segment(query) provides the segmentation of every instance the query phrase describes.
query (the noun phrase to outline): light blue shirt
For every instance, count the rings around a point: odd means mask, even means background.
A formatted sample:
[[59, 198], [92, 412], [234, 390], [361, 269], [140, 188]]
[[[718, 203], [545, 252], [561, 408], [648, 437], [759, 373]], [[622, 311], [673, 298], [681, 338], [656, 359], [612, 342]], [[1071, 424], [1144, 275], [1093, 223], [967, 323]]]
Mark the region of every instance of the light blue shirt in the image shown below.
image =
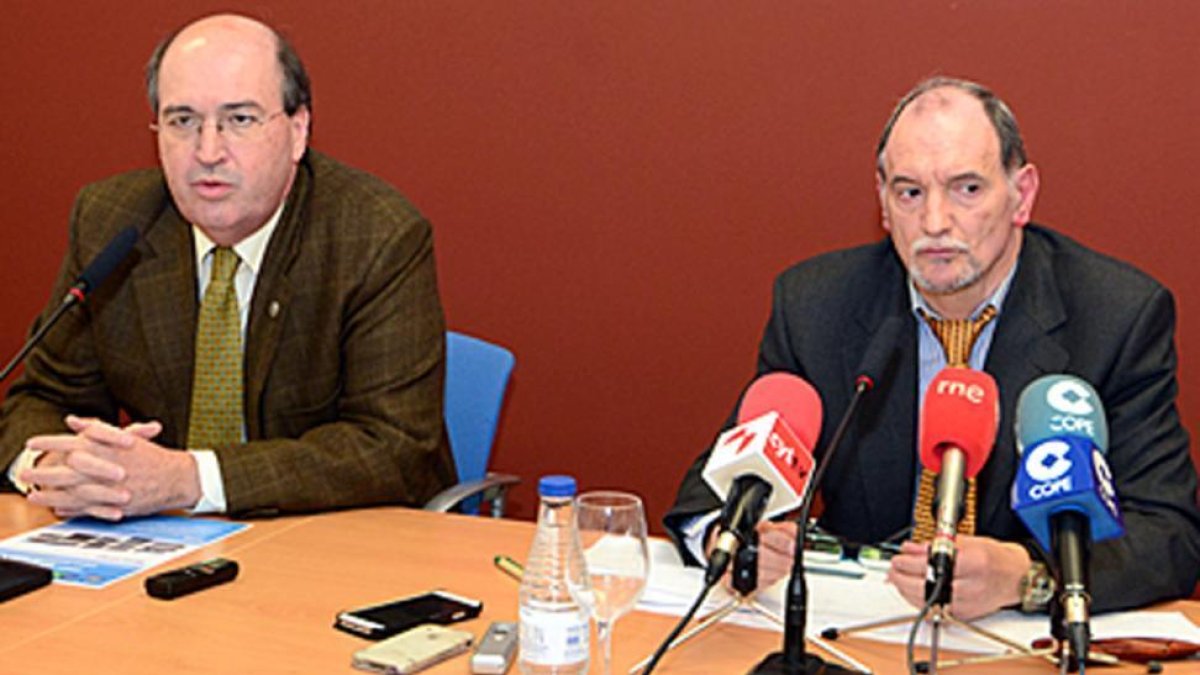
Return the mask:
[[[946, 366], [947, 360], [942, 344], [926, 320], [921, 315], [922, 311], [931, 318], [942, 319], [918, 291], [910, 277], [909, 290], [911, 309], [917, 320], [919, 400], [922, 404], [931, 381]], [[978, 305], [970, 314], [971, 320], [975, 319], [990, 305], [996, 309], [996, 317], [985, 325], [971, 348], [968, 365], [971, 369], [983, 371], [995, 331], [1000, 318], [1003, 305], [1018, 265], [1014, 266], [993, 294]], [[918, 460], [915, 482], [919, 485], [921, 468]], [[920, 429], [918, 425], [914, 448], [919, 443]]]

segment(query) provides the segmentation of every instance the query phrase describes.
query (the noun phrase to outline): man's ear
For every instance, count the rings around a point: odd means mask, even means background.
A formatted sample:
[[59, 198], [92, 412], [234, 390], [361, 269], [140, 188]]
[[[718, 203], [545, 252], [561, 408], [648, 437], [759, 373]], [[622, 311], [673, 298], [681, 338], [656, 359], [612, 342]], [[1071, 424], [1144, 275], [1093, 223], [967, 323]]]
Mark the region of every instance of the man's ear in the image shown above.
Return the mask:
[[1015, 172], [1012, 180], [1019, 201], [1013, 215], [1013, 224], [1017, 227], [1022, 227], [1030, 221], [1033, 207], [1040, 187], [1040, 177], [1036, 166], [1032, 164], [1027, 164]]
[[291, 151], [291, 157], [293, 162], [299, 162], [303, 156], [307, 146], [309, 130], [310, 126], [311, 114], [307, 106], [301, 106], [293, 115], [289, 117], [288, 122], [292, 129], [293, 145]]
[[886, 231], [890, 232], [891, 228], [886, 201], [886, 186], [882, 170], [877, 170], [875, 177], [876, 191], [879, 202], [881, 218], [880, 222], [882, 228]]

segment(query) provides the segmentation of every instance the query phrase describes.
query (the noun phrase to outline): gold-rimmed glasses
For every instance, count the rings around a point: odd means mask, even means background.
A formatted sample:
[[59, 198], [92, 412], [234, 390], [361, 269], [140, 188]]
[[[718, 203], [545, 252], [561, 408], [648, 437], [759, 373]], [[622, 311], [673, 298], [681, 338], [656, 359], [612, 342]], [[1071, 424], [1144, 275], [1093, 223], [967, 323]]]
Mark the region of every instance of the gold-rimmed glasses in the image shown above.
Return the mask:
[[[217, 134], [227, 140], [251, 141], [257, 138], [268, 123], [278, 117], [286, 115], [286, 110], [281, 110], [268, 114], [263, 114], [252, 108], [235, 108], [219, 112], [212, 120]], [[209, 118], [189, 109], [181, 109], [164, 112], [159, 122], [150, 123], [150, 129], [175, 141], [184, 142], [194, 141], [199, 138], [208, 122]]]

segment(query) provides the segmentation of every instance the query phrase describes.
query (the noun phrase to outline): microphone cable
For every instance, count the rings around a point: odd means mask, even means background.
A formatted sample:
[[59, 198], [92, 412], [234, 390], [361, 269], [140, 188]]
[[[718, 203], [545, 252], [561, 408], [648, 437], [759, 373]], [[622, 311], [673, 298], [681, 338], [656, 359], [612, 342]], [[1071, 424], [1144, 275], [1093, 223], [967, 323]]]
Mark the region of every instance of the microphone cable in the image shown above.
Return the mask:
[[706, 583], [693, 604], [654, 653], [641, 675], [649, 675], [682, 631], [691, 620], [702, 605], [711, 590], [719, 580], [719, 578]]
[[[924, 662], [920, 664], [916, 663], [914, 657], [914, 646], [919, 629], [932, 608], [935, 599], [939, 597], [944, 589], [944, 585], [948, 581], [943, 574], [937, 580], [923, 607], [914, 620], [906, 642], [906, 663], [910, 675], [923, 675], [931, 670], [936, 673], [936, 663]], [[931, 654], [931, 658], [936, 658], [936, 654]]]

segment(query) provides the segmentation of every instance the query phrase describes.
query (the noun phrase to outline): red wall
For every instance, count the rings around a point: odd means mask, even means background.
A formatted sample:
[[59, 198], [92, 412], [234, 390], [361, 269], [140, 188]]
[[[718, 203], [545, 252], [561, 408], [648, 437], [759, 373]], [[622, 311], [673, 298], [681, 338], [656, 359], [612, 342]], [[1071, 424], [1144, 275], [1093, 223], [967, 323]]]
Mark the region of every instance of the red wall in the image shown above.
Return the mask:
[[[239, 6], [284, 28], [308, 63], [315, 88], [315, 147], [388, 178], [433, 220], [444, 303], [451, 326], [510, 346], [519, 359], [493, 465], [528, 479], [517, 495], [517, 515], [531, 515], [536, 476], [553, 470], [575, 473], [584, 487], [618, 486], [645, 495], [652, 520], [662, 515], [686, 466], [710, 439], [751, 372], [773, 276], [796, 259], [881, 236], [872, 184], [876, 136], [894, 101], [914, 82], [935, 72], [966, 76], [991, 84], [1015, 108], [1044, 183], [1035, 218], [1145, 268], [1175, 290], [1180, 310], [1181, 403], [1186, 421], [1200, 404], [1195, 253], [1200, 196], [1193, 173], [1200, 151], [1199, 40], [1200, 2], [982, 0], [730, 2], [684, 1], [262, 1]], [[4, 1], [0, 11], [0, 267], [0, 355], [12, 352], [45, 298], [65, 245], [65, 223], [74, 194], [85, 182], [155, 161], [140, 71], [155, 42], [173, 26], [231, 3]]]

